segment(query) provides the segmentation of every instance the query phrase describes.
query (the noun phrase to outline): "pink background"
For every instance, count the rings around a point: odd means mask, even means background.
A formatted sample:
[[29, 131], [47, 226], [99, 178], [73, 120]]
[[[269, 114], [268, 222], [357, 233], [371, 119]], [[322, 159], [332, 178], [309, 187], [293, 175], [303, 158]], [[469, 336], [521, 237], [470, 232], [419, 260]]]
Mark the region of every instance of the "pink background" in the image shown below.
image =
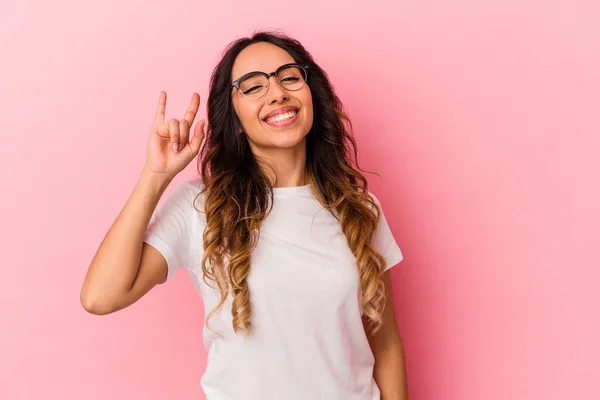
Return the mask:
[[[12, 1], [0, 4], [0, 105], [2, 197], [0, 210], [3, 278], [0, 282], [0, 399], [201, 399], [200, 379], [206, 362], [201, 339], [202, 305], [184, 273], [129, 308], [106, 317], [88, 315], [79, 304], [79, 291], [90, 260], [130, 193], [145, 159], [146, 140], [160, 89], [168, 91], [167, 118], [182, 116], [193, 90], [201, 93], [203, 118], [209, 75], [226, 43], [257, 28], [281, 28], [300, 39], [329, 74], [355, 125], [363, 168], [382, 174], [371, 178], [372, 189], [380, 199], [406, 260], [393, 270], [396, 310], [406, 352], [411, 400], [600, 399], [599, 249], [600, 245], [599, 137], [600, 133], [600, 7], [595, 0], [481, 1], [371, 1], [354, 6], [342, 1], [269, 2], [263, 1], [168, 2], [126, 1]], [[193, 177], [194, 163], [177, 180]]]

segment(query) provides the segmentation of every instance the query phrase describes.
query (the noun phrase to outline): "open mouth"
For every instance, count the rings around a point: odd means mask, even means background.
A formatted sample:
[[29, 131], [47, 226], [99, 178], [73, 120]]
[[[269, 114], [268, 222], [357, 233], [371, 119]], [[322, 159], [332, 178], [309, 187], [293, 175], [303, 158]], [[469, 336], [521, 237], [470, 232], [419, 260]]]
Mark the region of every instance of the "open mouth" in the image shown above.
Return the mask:
[[263, 121], [271, 126], [276, 127], [281, 127], [290, 125], [294, 123], [298, 118], [298, 114], [297, 110], [292, 110], [282, 113], [278, 114], [272, 117], [267, 118]]

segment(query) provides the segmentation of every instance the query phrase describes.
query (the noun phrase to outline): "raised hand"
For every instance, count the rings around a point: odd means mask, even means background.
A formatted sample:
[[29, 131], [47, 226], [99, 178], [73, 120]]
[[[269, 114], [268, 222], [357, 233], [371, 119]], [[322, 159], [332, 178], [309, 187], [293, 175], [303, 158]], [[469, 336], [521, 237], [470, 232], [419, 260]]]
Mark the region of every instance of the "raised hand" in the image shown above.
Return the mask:
[[172, 119], [165, 123], [166, 93], [161, 90], [155, 119], [150, 131], [145, 168], [149, 172], [160, 174], [172, 178], [185, 168], [198, 154], [204, 135], [205, 120], [201, 120], [196, 124], [193, 136], [189, 139], [189, 133], [199, 107], [200, 101], [199, 95], [194, 92], [189, 106], [182, 120]]

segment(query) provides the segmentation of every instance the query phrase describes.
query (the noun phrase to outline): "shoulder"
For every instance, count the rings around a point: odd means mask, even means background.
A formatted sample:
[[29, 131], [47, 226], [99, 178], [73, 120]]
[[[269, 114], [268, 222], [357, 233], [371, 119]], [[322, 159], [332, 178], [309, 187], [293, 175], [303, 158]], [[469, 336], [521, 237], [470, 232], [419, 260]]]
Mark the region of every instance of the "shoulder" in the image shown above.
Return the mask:
[[373, 192], [369, 190], [368, 193], [368, 194], [373, 200], [376, 204], [380, 205], [379, 199], [378, 198]]
[[175, 184], [176, 188], [177, 187], [185, 188], [181, 190], [189, 191], [191, 193], [195, 193], [193, 192], [199, 193], [204, 187], [201, 178], [194, 178], [192, 179], [191, 179], [180, 181]]
[[193, 205], [197, 208], [204, 204], [203, 198], [204, 196], [202, 192], [204, 186], [200, 178], [196, 178], [175, 182], [166, 196], [165, 202], [166, 201], [182, 206]]
[[376, 208], [380, 210], [378, 211], [383, 211], [381, 210], [382, 206], [381, 203], [379, 199], [374, 193], [369, 190], [368, 193], [369, 196], [372, 201], [372, 205], [371, 203], [367, 204], [370, 208]]

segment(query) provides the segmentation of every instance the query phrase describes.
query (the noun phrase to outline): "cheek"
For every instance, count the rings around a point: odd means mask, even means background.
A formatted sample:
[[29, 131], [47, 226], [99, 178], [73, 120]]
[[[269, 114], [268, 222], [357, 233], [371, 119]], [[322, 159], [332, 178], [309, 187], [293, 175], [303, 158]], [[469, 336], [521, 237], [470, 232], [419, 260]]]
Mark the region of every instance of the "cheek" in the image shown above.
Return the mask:
[[257, 122], [258, 117], [260, 108], [255, 103], [251, 103], [242, 99], [237, 99], [234, 103], [234, 108], [243, 126], [247, 126]]
[[303, 96], [302, 101], [304, 105], [311, 108], [312, 110], [312, 93], [307, 84], [306, 86], [306, 90], [307, 91], [303, 92]]
[[314, 118], [314, 113], [312, 99], [311, 94], [309, 91], [308, 93], [304, 99], [302, 99], [302, 102], [305, 108], [306, 112], [306, 116], [307, 122], [313, 123], [312, 122]]

